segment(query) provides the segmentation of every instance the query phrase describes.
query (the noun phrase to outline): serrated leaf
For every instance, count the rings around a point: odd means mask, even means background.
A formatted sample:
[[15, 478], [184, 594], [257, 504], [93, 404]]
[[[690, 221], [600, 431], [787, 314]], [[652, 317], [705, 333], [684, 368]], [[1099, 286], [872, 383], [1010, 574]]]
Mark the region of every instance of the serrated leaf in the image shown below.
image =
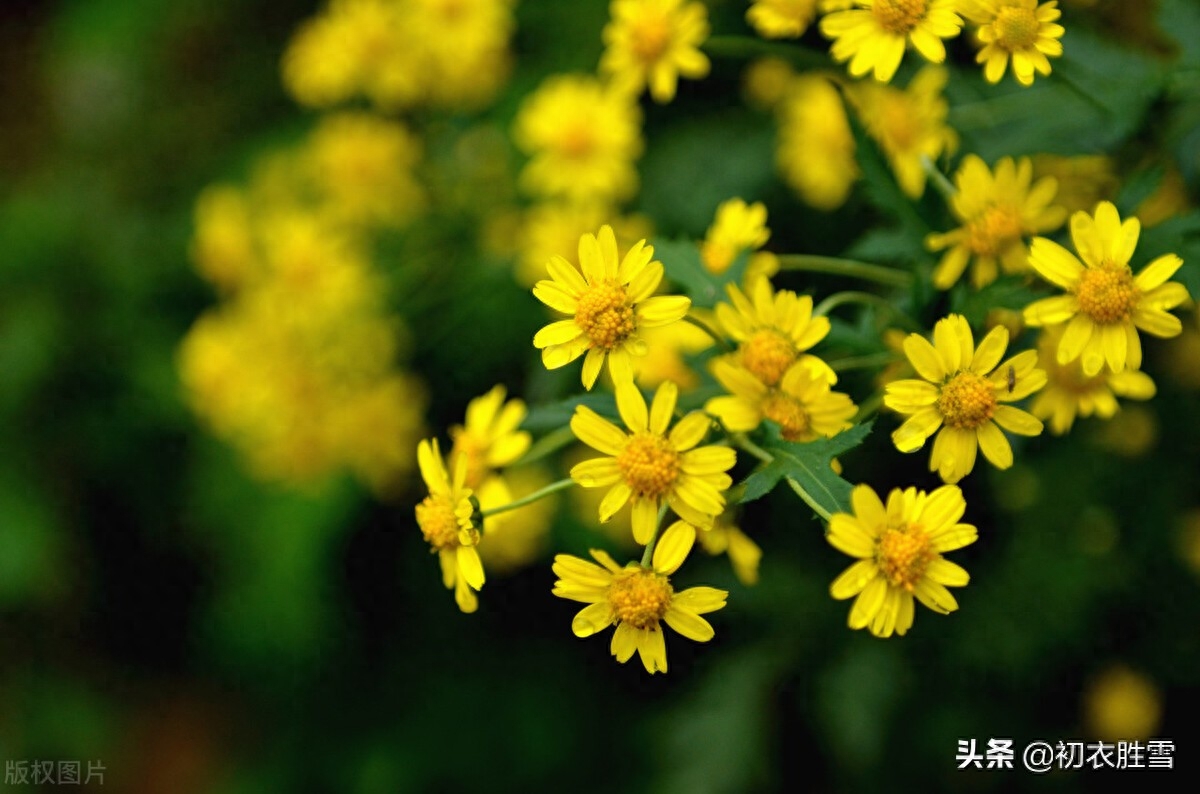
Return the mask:
[[853, 486], [834, 472], [831, 465], [834, 458], [860, 445], [872, 430], [873, 422], [865, 422], [828, 439], [820, 439], [809, 442], [790, 442], [783, 439], [776, 424], [767, 422], [767, 441], [760, 446], [773, 456], [773, 460], [752, 473], [742, 484], [743, 489], [742, 502], [755, 500], [770, 492], [781, 480], [794, 479], [824, 511], [830, 514], [850, 511], [850, 496]]
[[709, 308], [725, 298], [725, 283], [741, 283], [748, 260], [748, 254], [744, 252], [721, 274], [710, 273], [702, 263], [699, 246], [696, 242], [683, 238], [673, 241], [657, 237], [653, 242], [656, 260], [662, 261], [667, 279], [682, 287], [695, 306]]
[[613, 394], [606, 391], [579, 395], [557, 402], [534, 406], [530, 408], [521, 427], [524, 430], [536, 433], [552, 430], [567, 426], [578, 405], [587, 406], [603, 417], [617, 420], [619, 416]]

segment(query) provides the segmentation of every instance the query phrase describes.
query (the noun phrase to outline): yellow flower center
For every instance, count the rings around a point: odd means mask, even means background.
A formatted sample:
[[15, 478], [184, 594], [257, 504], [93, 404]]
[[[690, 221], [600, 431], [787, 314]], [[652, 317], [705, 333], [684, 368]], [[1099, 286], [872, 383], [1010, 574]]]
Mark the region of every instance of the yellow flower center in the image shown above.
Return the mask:
[[741, 364], [767, 386], [774, 386], [778, 384], [787, 370], [795, 361], [797, 353], [793, 342], [775, 329], [765, 329], [756, 332], [740, 345]]
[[958, 429], [976, 429], [991, 419], [997, 407], [997, 401], [991, 383], [981, 376], [968, 370], [963, 370], [956, 374], [942, 387], [937, 406], [946, 426]]
[[1104, 261], [1100, 267], [1086, 269], [1076, 290], [1076, 295], [1082, 312], [1090, 317], [1096, 324], [1107, 325], [1128, 321], [1136, 308], [1140, 295], [1129, 267]]
[[615, 574], [608, 592], [608, 599], [620, 621], [628, 623], [638, 629], [654, 629], [669, 609], [673, 594], [673, 590], [667, 577], [641, 567], [632, 567]]
[[919, 143], [921, 128], [916, 109], [906, 96], [888, 94], [881, 99], [879, 112], [880, 126], [884, 138], [889, 141], [897, 151], [909, 151]]
[[458, 537], [459, 527], [453, 504], [448, 496], [430, 494], [416, 508], [416, 518], [425, 540], [437, 550], [452, 550], [460, 545]]
[[906, 35], [918, 25], [924, 18], [927, 12], [927, 0], [875, 0], [873, 11], [875, 18], [883, 29], [888, 32], [899, 35]]
[[737, 255], [738, 249], [727, 242], [719, 240], [706, 240], [702, 247], [701, 258], [707, 270], [714, 274], [722, 274], [731, 266]]
[[1012, 243], [1020, 238], [1022, 231], [1021, 219], [1018, 212], [1012, 207], [992, 206], [967, 224], [966, 246], [973, 254], [985, 256], [995, 256]]
[[801, 441], [810, 433], [810, 418], [803, 405], [796, 398], [781, 392], [773, 390], [764, 399], [761, 406], [762, 413], [766, 418], [778, 423], [781, 428], [781, 436], [787, 441]]
[[595, 141], [591, 129], [579, 123], [568, 125], [563, 131], [560, 143], [561, 153], [566, 157], [572, 159], [583, 159], [592, 153]]
[[918, 525], [912, 526], [905, 524], [897, 528], [888, 527], [883, 532], [878, 542], [875, 561], [886, 578], [893, 586], [912, 592], [924, 576], [928, 566], [938, 555], [932, 547], [928, 534]]
[[665, 53], [670, 42], [671, 34], [670, 20], [664, 15], [645, 15], [630, 31], [630, 48], [638, 60], [645, 64], [652, 64], [658, 61]]
[[679, 453], [664, 436], [648, 433], [641, 433], [632, 437], [617, 456], [616, 461], [625, 481], [637, 496], [656, 498], [664, 496], [671, 491], [679, 472]]
[[1040, 24], [1036, 17], [1035, 10], [1030, 8], [1008, 6], [1001, 8], [994, 24], [994, 28], [996, 35], [996, 43], [1000, 46], [1011, 51], [1029, 48], [1035, 44], [1039, 36]]
[[635, 317], [633, 308], [627, 303], [627, 293], [625, 287], [613, 281], [592, 284], [579, 298], [574, 321], [588, 336], [596, 347], [606, 350], [611, 350], [631, 335], [635, 329]]

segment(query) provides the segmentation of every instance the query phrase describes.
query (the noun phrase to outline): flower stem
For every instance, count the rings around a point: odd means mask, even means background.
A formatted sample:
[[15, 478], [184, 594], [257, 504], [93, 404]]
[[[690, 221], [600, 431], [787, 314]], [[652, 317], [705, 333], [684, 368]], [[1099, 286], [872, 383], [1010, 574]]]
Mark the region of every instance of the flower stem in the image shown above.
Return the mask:
[[487, 518], [525, 506], [571, 486], [575, 484], [571, 478], [566, 478], [546, 486], [526, 496], [504, 505], [481, 511], [481, 518]]
[[859, 291], [844, 291], [835, 293], [822, 301], [814, 308], [813, 316], [824, 316], [838, 306], [849, 304], [857, 304], [873, 306], [885, 310], [903, 325], [914, 331], [921, 330], [919, 324], [885, 298], [871, 293]]
[[651, 568], [653, 555], [660, 533], [662, 522], [669, 507], [665, 502], [660, 508], [653, 535], [646, 546], [640, 563], [643, 568]]
[[[831, 514], [817, 503], [815, 499], [806, 491], [802, 485], [793, 478], [787, 477], [787, 482], [792, 489], [815, 513], [827, 522], [831, 520]], [[753, 442], [743, 434], [738, 434], [732, 437], [739, 447], [764, 463], [772, 463], [775, 457], [768, 451], [763, 449]]]
[[828, 362], [830, 368], [836, 372], [858, 369], [870, 368], [889, 364], [897, 360], [896, 354], [889, 352], [872, 354], [845, 358]]
[[853, 420], [854, 424], [862, 423], [877, 413], [882, 404], [883, 399], [883, 395], [882, 391], [876, 391], [869, 397], [859, 405], [859, 409], [858, 413]]
[[862, 279], [892, 286], [908, 287], [914, 278], [910, 273], [877, 265], [846, 259], [822, 256], [794, 254], [780, 254], [778, 258], [781, 269], [824, 273]]
[[815, 500], [795, 479], [788, 477], [787, 482], [793, 490], [811, 509], [827, 522], [831, 521], [832, 515], [817, 503]]
[[921, 155], [920, 162], [923, 169], [938, 192], [948, 201], [954, 198], [957, 193], [957, 189], [937, 167], [927, 155]]
[[684, 321], [702, 330], [726, 351], [731, 351], [734, 349], [725, 338], [719, 334], [706, 323], [689, 314], [683, 317]]

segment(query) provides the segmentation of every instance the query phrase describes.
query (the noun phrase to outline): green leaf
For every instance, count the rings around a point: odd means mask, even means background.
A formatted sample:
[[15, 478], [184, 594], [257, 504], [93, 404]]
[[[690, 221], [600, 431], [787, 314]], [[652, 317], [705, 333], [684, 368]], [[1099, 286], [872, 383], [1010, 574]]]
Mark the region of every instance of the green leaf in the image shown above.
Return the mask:
[[1135, 272], [1157, 257], [1171, 253], [1178, 254], [1185, 262], [1172, 279], [1183, 284], [1194, 299], [1200, 296], [1200, 211], [1193, 211], [1169, 219], [1142, 232], [1132, 266]]
[[726, 271], [720, 274], [712, 274], [702, 264], [698, 243], [685, 238], [671, 240], [656, 238], [653, 242], [655, 258], [663, 263], [667, 279], [682, 287], [695, 306], [709, 308], [725, 298], [724, 286], [729, 283], [741, 283], [748, 260], [748, 253], [743, 252]]
[[833, 471], [831, 465], [834, 458], [860, 445], [872, 430], [873, 422], [865, 422], [830, 438], [801, 443], [785, 441], [780, 435], [779, 427], [774, 423], [767, 423], [767, 441], [761, 446], [773, 456], [773, 460], [752, 473], [742, 484], [744, 489], [741, 501], [746, 502], [760, 498], [771, 491], [783, 479], [795, 480], [823, 510], [831, 514], [850, 511], [850, 494], [853, 486]]
[[951, 293], [951, 311], [964, 315], [972, 326], [977, 327], [984, 325], [989, 310], [1000, 308], [1015, 310], [1020, 310], [1044, 295], [1030, 287], [1026, 278], [1021, 276], [1005, 276], [978, 290], [972, 288], [963, 283], [958, 284]]
[[1139, 206], [1159, 189], [1166, 170], [1165, 164], [1157, 164], [1134, 173], [1126, 180], [1117, 197], [1115, 203], [1122, 218], [1134, 214]]
[[880, 212], [899, 221], [900, 231], [908, 241], [906, 248], [919, 248], [930, 231], [930, 227], [917, 210], [912, 199], [905, 195], [900, 188], [884, 155], [876, 143], [853, 113], [847, 114], [856, 144], [856, 158], [862, 172], [867, 197]]
[[613, 393], [597, 392], [579, 395], [557, 402], [531, 407], [521, 427], [524, 430], [537, 433], [550, 431], [567, 426], [578, 405], [587, 406], [602, 416], [615, 420], [619, 417]]

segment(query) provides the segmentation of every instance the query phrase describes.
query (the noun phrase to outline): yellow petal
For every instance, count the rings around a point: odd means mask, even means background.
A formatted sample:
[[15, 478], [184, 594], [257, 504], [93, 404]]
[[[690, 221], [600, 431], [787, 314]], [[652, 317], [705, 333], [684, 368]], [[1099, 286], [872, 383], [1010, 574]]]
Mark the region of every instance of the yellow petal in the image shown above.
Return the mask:
[[683, 452], [691, 449], [702, 441], [712, 425], [711, 419], [703, 413], [695, 410], [682, 418], [669, 433], [668, 440], [677, 451]]
[[946, 367], [934, 346], [922, 336], [914, 333], [906, 338], [903, 345], [907, 357], [922, 378], [933, 383], [940, 383], [947, 375]]
[[619, 413], [627, 428], [634, 433], [646, 433], [648, 425], [648, 413], [646, 403], [639, 389], [632, 383], [623, 383], [616, 386], [616, 400]]
[[485, 583], [485, 575], [479, 555], [474, 546], [459, 546], [456, 553], [458, 572], [473, 589], [479, 590]]
[[842, 513], [832, 515], [829, 525], [829, 530], [826, 537], [830, 544], [847, 555], [861, 559], [873, 558], [876, 551], [876, 544], [873, 535], [864, 529], [860, 523], [850, 515]]
[[671, 628], [682, 636], [697, 642], [708, 642], [715, 634], [713, 627], [703, 618], [672, 604], [664, 616], [664, 620]]
[[620, 481], [610, 489], [599, 506], [599, 518], [602, 523], [607, 521], [630, 500], [632, 491], [628, 484]]
[[1013, 460], [1013, 454], [1011, 446], [1004, 435], [994, 422], [988, 421], [977, 429], [978, 444], [985, 457], [997, 468], [1002, 470], [1011, 467]]
[[675, 409], [678, 393], [678, 388], [674, 382], [664, 381], [658, 388], [654, 396], [650, 412], [649, 425], [650, 432], [660, 436], [665, 434], [668, 428]]
[[968, 572], [960, 566], [942, 558], [938, 558], [931, 561], [926, 569], [926, 576], [940, 585], [960, 587], [968, 585], [970, 578]]
[[874, 490], [869, 485], [861, 484], [854, 487], [851, 494], [851, 503], [855, 516], [864, 529], [874, 537], [879, 534], [880, 530], [887, 522], [886, 512], [882, 502]]
[[634, 496], [632, 503], [632, 514], [631, 518], [633, 538], [637, 544], [644, 546], [650, 543], [658, 524], [658, 503], [656, 499]]
[[570, 426], [577, 439], [600, 452], [614, 456], [620, 454], [627, 442], [628, 436], [614, 424], [596, 414], [593, 410], [585, 406], [578, 406], [570, 422]]
[[572, 631], [577, 637], [585, 638], [605, 629], [613, 623], [616, 617], [611, 603], [605, 600], [600, 602], [589, 605], [576, 614], [572, 622]]
[[1035, 436], [1041, 433], [1043, 429], [1043, 423], [1025, 411], [1006, 405], [1001, 405], [996, 408], [993, 418], [996, 424], [1013, 433], [1026, 436]]
[[844, 600], [856, 596], [875, 578], [879, 575], [879, 569], [873, 560], [863, 559], [857, 561], [849, 567], [831, 584], [830, 591], [832, 598], [839, 600]]
[[672, 600], [672, 604], [682, 609], [686, 609], [697, 614], [704, 614], [719, 610], [726, 605], [727, 591], [705, 586], [690, 588], [675, 594]]
[[654, 550], [652, 565], [656, 572], [664, 574], [672, 574], [682, 565], [692, 548], [696, 538], [695, 528], [683, 521], [676, 521], [663, 533]]

